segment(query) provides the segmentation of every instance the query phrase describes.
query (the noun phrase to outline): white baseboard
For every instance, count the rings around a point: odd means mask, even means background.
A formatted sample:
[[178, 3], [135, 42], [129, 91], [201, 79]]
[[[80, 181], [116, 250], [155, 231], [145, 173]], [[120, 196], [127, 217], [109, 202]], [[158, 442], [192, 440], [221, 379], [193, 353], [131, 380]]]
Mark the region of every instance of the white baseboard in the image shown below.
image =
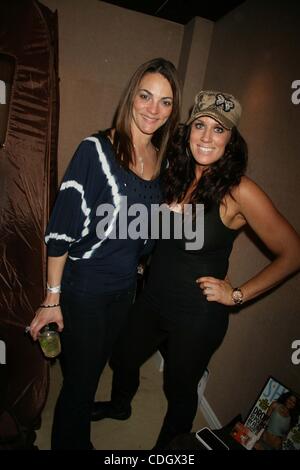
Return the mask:
[[222, 428], [222, 425], [215, 414], [213, 410], [206, 399], [205, 396], [203, 396], [199, 405], [199, 407], [210, 428], [214, 429], [218, 429]]

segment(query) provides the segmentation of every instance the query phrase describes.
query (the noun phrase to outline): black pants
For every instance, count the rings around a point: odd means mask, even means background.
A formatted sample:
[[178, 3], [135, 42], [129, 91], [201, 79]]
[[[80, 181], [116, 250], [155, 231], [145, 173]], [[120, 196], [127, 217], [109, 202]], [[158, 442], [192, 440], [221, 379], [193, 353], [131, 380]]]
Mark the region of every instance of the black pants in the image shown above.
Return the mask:
[[52, 433], [52, 449], [91, 449], [90, 436], [90, 415], [100, 376], [111, 353], [113, 345], [128, 319], [128, 312], [132, 304], [134, 289], [127, 291], [95, 296], [73, 292], [63, 292], [61, 296], [61, 302], [64, 321], [64, 329], [61, 335], [62, 346], [61, 361], [63, 376], [63, 385], [55, 409]]
[[212, 355], [221, 343], [228, 327], [228, 316], [227, 309], [216, 303], [214, 310], [211, 302], [210, 311], [196, 315], [173, 316], [165, 315], [152, 305], [143, 293], [135, 303], [130, 313], [130, 317], [124, 332], [115, 346], [111, 361], [111, 366], [114, 372], [113, 376], [112, 401], [115, 408], [120, 410], [128, 407], [139, 386], [139, 367], [163, 344], [165, 354], [164, 377], [164, 390], [168, 403], [168, 408], [161, 431], [156, 444], [156, 448], [164, 448], [177, 435], [190, 432], [197, 411], [198, 397], [197, 390], [199, 381], [203, 374]]

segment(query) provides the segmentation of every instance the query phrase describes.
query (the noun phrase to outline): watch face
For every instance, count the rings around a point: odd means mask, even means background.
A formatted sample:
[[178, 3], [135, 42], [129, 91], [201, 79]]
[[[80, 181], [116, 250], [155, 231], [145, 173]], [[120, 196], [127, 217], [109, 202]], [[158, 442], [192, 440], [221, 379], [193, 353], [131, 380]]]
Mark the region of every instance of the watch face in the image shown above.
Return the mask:
[[236, 303], [241, 303], [243, 299], [243, 295], [241, 291], [242, 290], [237, 289], [234, 289], [232, 295], [233, 301]]

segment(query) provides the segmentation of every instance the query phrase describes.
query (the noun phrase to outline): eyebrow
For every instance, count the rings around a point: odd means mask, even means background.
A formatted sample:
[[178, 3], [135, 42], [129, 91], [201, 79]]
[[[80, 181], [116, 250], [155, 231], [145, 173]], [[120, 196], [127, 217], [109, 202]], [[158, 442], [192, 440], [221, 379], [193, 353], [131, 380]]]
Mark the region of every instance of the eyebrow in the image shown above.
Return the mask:
[[[196, 123], [197, 122], [205, 122], [202, 119], [202, 117], [206, 117], [205, 116], [201, 116], [197, 118], [196, 118], [194, 122]], [[226, 129], [222, 124], [217, 121], [215, 121], [215, 125], [224, 129], [225, 131]], [[209, 117], [211, 116], [206, 116], [208, 117]]]
[[[144, 91], [152, 96], [154, 95], [149, 91], [149, 90], [141, 88], [139, 88], [138, 91]], [[173, 100], [173, 97], [169, 97], [167, 96], [165, 97], [160, 98], [163, 99], [168, 99]]]

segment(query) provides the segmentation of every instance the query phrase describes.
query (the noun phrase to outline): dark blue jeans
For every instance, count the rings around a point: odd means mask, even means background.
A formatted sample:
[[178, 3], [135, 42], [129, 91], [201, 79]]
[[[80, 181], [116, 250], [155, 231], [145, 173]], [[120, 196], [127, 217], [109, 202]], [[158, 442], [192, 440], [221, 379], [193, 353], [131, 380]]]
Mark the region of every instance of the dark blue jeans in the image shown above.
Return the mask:
[[62, 351], [60, 359], [63, 376], [63, 382], [59, 397], [55, 408], [52, 432], [52, 450], [67, 449], [90, 449], [90, 415], [100, 376], [110, 356], [115, 342], [125, 325], [128, 318], [128, 312], [132, 304], [135, 289], [107, 294], [94, 295], [69, 291], [64, 291], [61, 296], [61, 304], [64, 320], [64, 329], [61, 335]]

